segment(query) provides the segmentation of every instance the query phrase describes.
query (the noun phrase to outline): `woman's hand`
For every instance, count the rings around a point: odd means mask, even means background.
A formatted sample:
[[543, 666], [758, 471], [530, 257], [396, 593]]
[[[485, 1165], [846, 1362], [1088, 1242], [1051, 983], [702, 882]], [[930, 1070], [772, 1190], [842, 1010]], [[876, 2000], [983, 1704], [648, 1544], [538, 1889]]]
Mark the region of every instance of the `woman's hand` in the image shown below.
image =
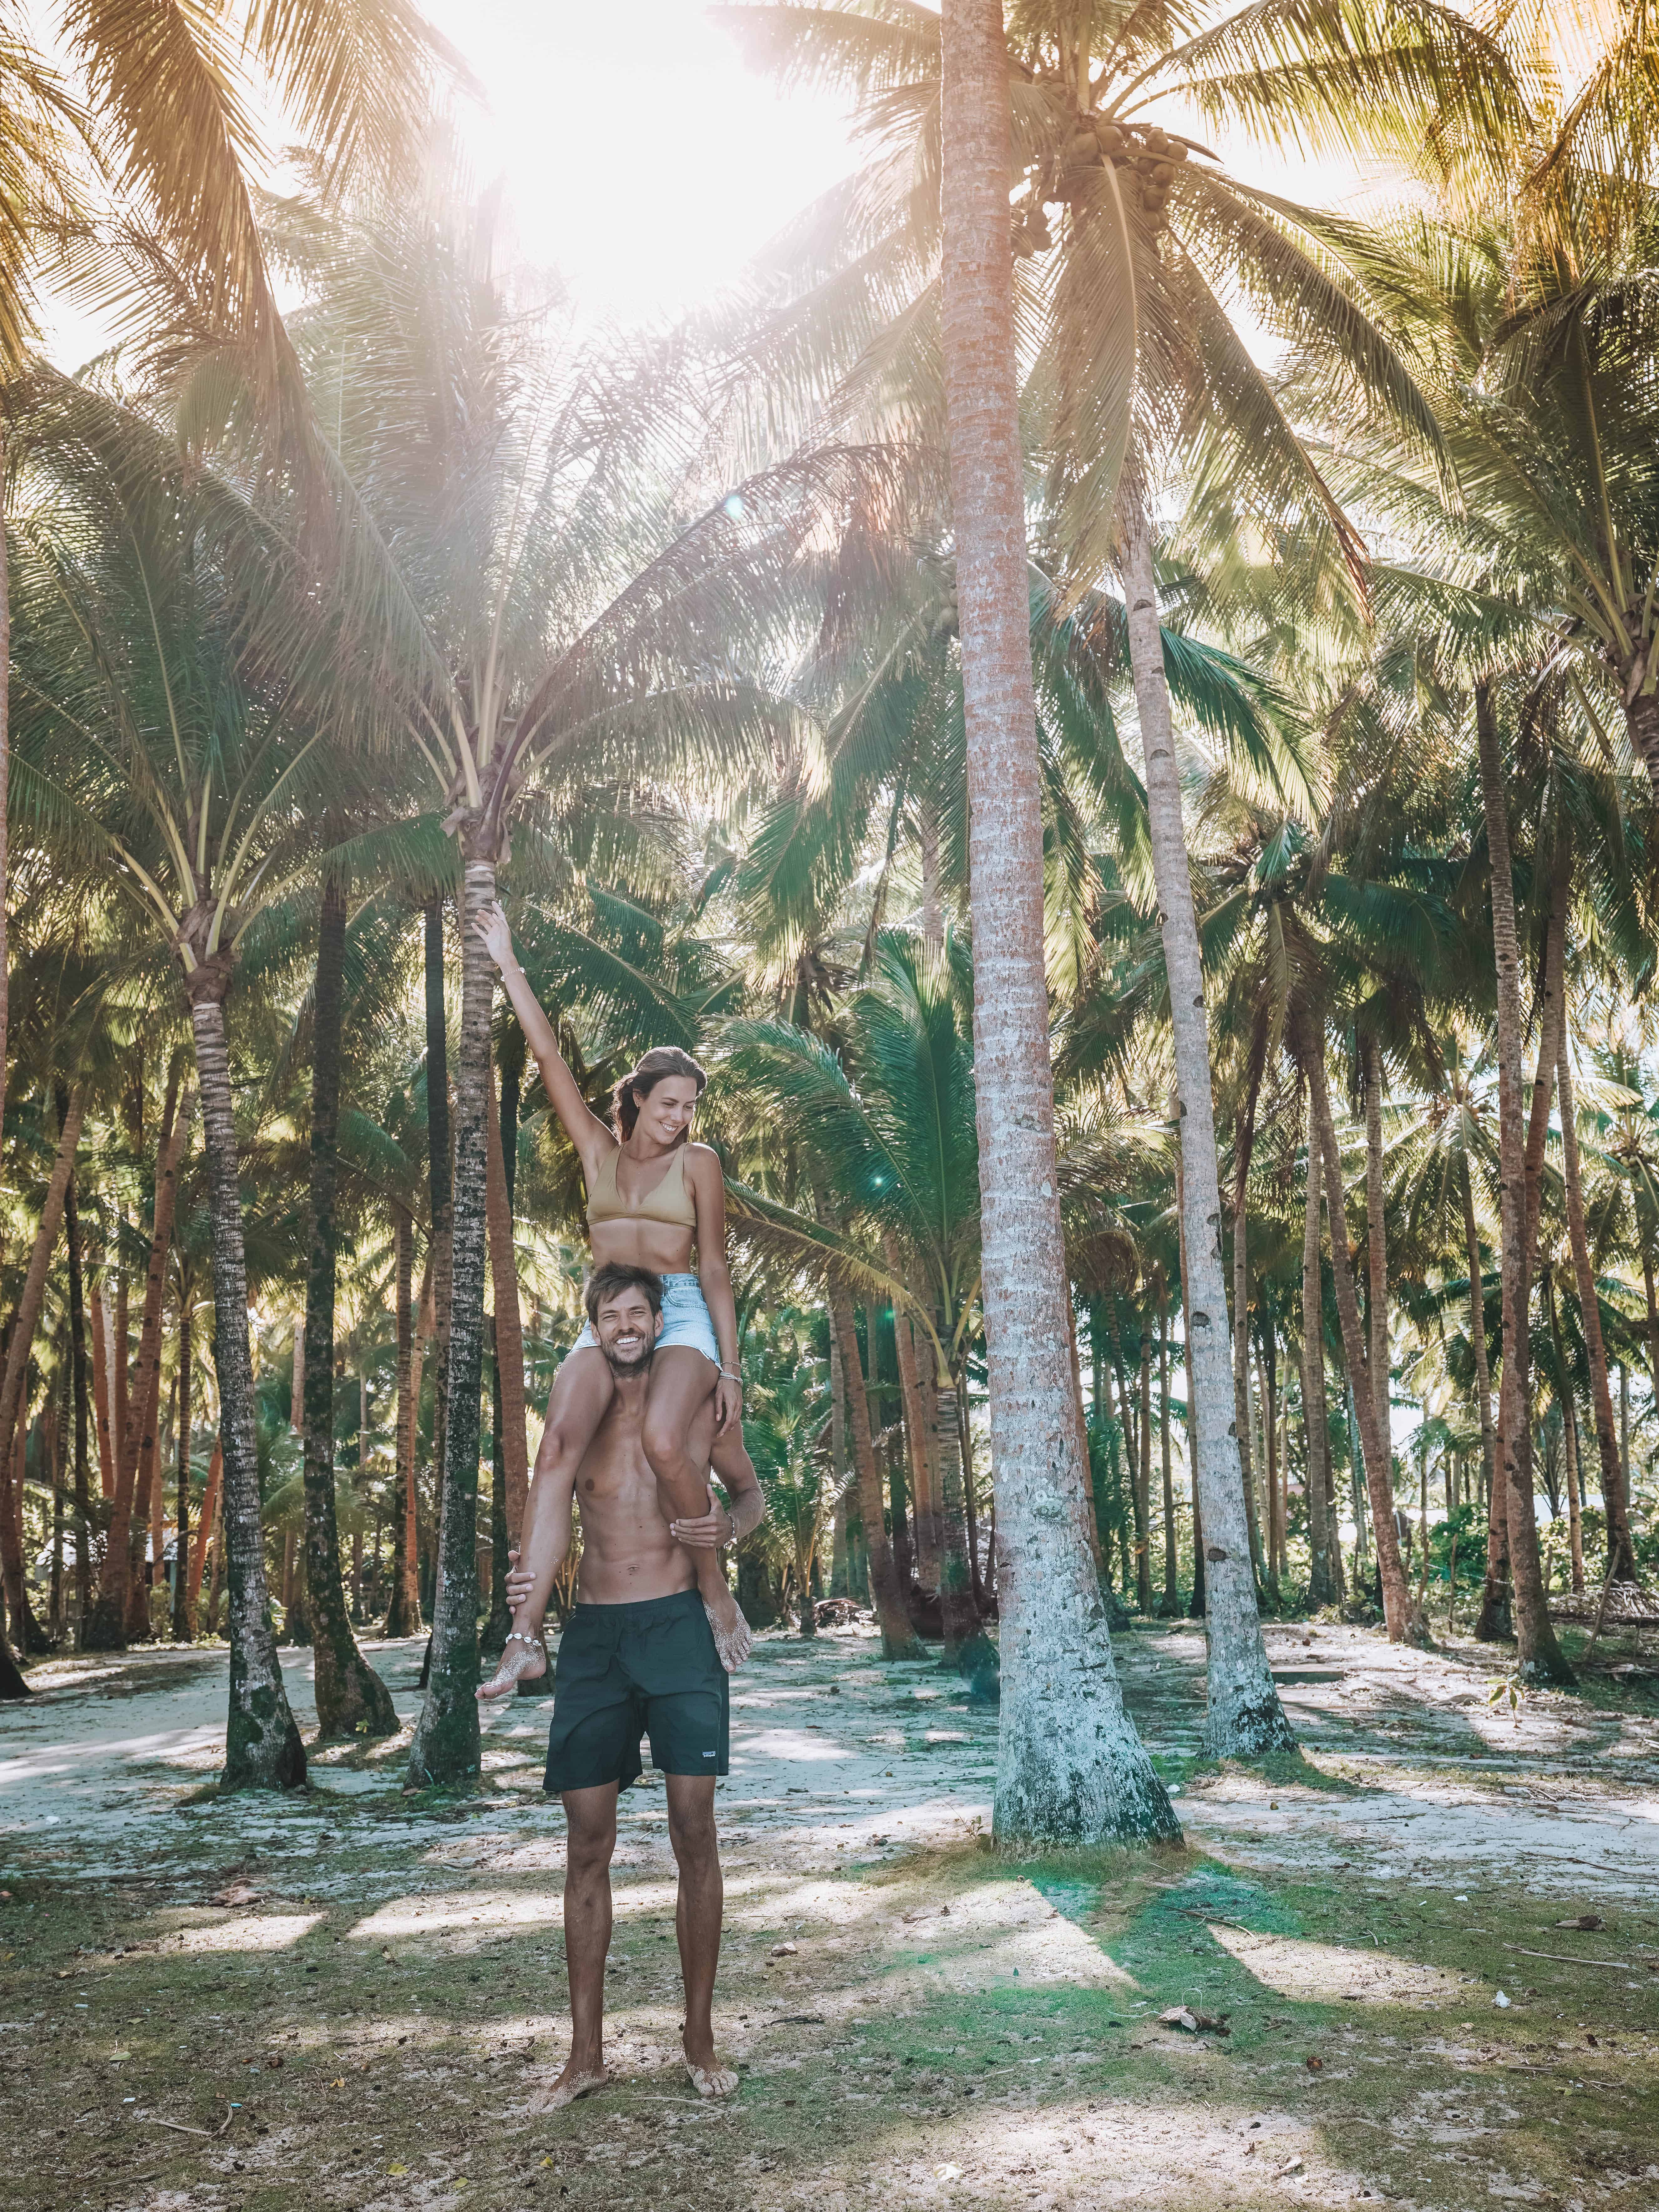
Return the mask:
[[496, 903], [483, 911], [475, 925], [476, 933], [481, 938], [499, 969], [505, 970], [514, 956], [510, 927], [500, 904]]
[[717, 1437], [739, 1421], [742, 1399], [742, 1381], [722, 1372], [717, 1382], [714, 1396], [715, 1422], [714, 1434]]

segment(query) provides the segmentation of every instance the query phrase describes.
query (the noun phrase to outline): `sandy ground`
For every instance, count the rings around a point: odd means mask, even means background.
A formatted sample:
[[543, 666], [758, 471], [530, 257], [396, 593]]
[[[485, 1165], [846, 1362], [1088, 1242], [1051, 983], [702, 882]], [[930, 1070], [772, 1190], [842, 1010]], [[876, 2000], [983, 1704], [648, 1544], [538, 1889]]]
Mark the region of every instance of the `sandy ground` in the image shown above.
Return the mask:
[[[1496, 1662], [1476, 1646], [1401, 1653], [1366, 1631], [1270, 1631], [1275, 1671], [1307, 1755], [1264, 1773], [1201, 1763], [1202, 1637], [1187, 1627], [1138, 1629], [1117, 1639], [1128, 1697], [1187, 1826], [1183, 1850], [1021, 1861], [989, 1846], [996, 1719], [934, 1665], [884, 1665], [867, 1631], [763, 1638], [734, 1693], [732, 1769], [719, 1798], [729, 1899], [718, 2024], [744, 2085], [730, 2107], [700, 2107], [677, 2075], [672, 1868], [659, 1779], [624, 1796], [610, 1993], [615, 2087], [557, 2116], [538, 2104], [563, 2046], [560, 1917], [563, 1816], [539, 1789], [546, 1708], [521, 1699], [488, 1715], [483, 1787], [467, 1799], [404, 1796], [401, 1741], [313, 1753], [313, 1790], [300, 1801], [217, 1800], [210, 1788], [222, 1740], [223, 1652], [155, 1650], [36, 1670], [36, 1698], [0, 1714], [0, 2141], [15, 2143], [0, 2203], [222, 2212], [235, 2205], [712, 2207], [1256, 2205], [1290, 2197], [1322, 2204], [1659, 2206], [1659, 1705], [1642, 1687], [1489, 1703]], [[410, 1722], [419, 1646], [369, 1646]], [[1158, 2024], [1175, 2005], [1228, 2017], [1224, 2037]], [[307, 1654], [287, 1666], [301, 1727], [313, 1729]]]

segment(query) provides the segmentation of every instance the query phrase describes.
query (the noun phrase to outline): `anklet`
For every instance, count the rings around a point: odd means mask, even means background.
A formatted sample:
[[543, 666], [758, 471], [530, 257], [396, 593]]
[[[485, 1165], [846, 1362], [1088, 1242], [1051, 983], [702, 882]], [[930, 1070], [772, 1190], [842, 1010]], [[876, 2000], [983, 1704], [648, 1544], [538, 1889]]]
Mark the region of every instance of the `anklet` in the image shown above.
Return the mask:
[[518, 1641], [534, 1649], [544, 1650], [544, 1646], [541, 1638], [538, 1636], [529, 1635], [515, 1631], [510, 1631], [504, 1639], [504, 1642]]

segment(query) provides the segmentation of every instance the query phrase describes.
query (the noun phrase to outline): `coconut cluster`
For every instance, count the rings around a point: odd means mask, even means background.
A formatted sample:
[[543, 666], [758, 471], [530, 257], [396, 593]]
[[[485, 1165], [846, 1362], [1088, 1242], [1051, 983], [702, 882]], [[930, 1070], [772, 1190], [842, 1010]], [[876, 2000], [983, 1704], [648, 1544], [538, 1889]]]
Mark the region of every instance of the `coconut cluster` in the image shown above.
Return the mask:
[[1028, 210], [1014, 228], [1014, 251], [1021, 258], [1047, 249], [1053, 243], [1044, 209], [1047, 203], [1077, 206], [1091, 198], [1100, 171], [1109, 164], [1118, 173], [1119, 186], [1126, 199], [1154, 222], [1163, 216], [1179, 166], [1189, 158], [1189, 144], [1154, 125], [1142, 128], [1093, 118], [1079, 118], [1060, 149], [1033, 170], [1033, 190]]

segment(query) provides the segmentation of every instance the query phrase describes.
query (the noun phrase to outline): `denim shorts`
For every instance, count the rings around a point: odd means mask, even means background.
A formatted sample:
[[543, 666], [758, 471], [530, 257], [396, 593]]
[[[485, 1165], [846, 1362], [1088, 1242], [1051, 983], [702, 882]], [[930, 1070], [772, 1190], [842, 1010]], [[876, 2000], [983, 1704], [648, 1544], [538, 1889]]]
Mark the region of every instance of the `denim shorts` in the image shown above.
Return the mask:
[[[658, 1351], [685, 1346], [703, 1353], [717, 1368], [720, 1365], [718, 1341], [698, 1277], [695, 1273], [667, 1273], [661, 1277], [663, 1329], [656, 1342]], [[571, 1351], [596, 1347], [598, 1342], [590, 1325], [585, 1324]]]

